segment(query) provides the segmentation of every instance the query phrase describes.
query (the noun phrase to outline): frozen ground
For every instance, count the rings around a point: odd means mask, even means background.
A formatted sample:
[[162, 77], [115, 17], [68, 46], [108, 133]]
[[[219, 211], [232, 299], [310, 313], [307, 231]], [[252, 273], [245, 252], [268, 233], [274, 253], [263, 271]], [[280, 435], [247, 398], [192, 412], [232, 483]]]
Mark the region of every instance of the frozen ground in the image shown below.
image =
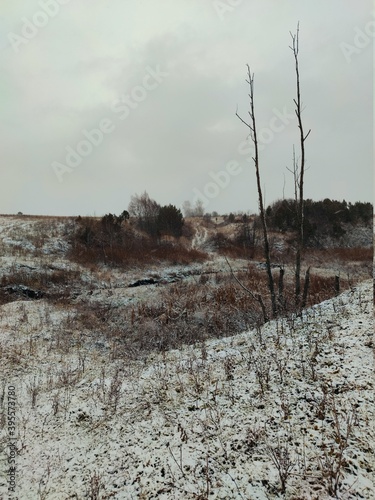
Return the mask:
[[[213, 340], [201, 346], [152, 356], [142, 361], [116, 360], [98, 350], [84, 351], [77, 342], [72, 349], [60, 328], [64, 323], [64, 311], [43, 301], [20, 301], [3, 305], [0, 310], [1, 348], [3, 363], [3, 392], [12, 383], [17, 391], [17, 496], [22, 499], [113, 498], [125, 499], [224, 498], [264, 499], [271, 498], [329, 498], [336, 491], [338, 498], [374, 498], [374, 418], [372, 281], [367, 281], [354, 289], [307, 311], [303, 317], [270, 323], [261, 328], [228, 338]], [[1, 441], [2, 454], [1, 469], [6, 470], [7, 433], [3, 418]], [[286, 490], [283, 494], [277, 466], [285, 468]], [[6, 498], [6, 476], [2, 476], [0, 487], [2, 498]]]
[[[75, 314], [81, 303], [112, 304], [158, 299], [158, 286], [127, 287], [132, 281], [152, 277], [163, 282], [174, 279], [195, 280], [201, 272], [214, 273], [224, 267], [224, 261], [210, 260], [199, 266], [151, 268], [147, 271], [134, 269], [126, 273], [105, 269], [93, 271], [72, 264], [66, 258], [66, 223], [54, 220], [52, 234], [42, 221], [2, 217], [0, 223], [1, 273], [27, 279], [41, 272], [77, 271], [80, 277], [70, 290], [70, 308], [65, 300], [17, 300], [0, 306], [0, 361], [2, 373], [0, 391], [0, 498], [49, 499], [258, 499], [283, 498], [293, 499], [374, 498], [374, 355], [373, 333], [373, 281], [367, 279], [341, 295], [308, 309], [300, 319], [292, 316], [234, 336], [207, 341], [194, 347], [140, 357], [118, 350], [117, 340], [102, 342], [100, 327], [76, 329]], [[10, 452], [7, 414], [8, 388], [12, 384], [16, 392], [16, 493], [8, 492], [7, 461]], [[196, 234], [195, 245], [204, 245], [207, 235], [203, 231]], [[245, 261], [239, 261], [232, 266], [241, 270]]]

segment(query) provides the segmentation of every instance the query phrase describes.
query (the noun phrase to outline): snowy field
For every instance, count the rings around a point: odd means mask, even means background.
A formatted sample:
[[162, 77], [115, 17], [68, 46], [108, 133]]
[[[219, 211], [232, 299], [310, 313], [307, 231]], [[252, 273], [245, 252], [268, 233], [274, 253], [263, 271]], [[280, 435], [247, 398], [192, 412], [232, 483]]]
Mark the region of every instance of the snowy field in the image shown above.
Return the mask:
[[[17, 396], [17, 496], [22, 499], [113, 498], [125, 499], [224, 498], [262, 499], [273, 498], [347, 498], [374, 498], [374, 418], [372, 281], [367, 281], [354, 289], [306, 311], [303, 317], [274, 321], [258, 329], [196, 347], [154, 356], [139, 362], [112, 360], [103, 352], [67, 348], [65, 339], [55, 337], [64, 319], [64, 312], [44, 302], [18, 301], [1, 306], [0, 318], [3, 367], [2, 393], [10, 385], [15, 385]], [[2, 450], [7, 448], [6, 425], [2, 420]], [[2, 498], [7, 498], [7, 486], [3, 476], [0, 486]], [[6, 452], [0, 466], [6, 470]]]
[[[157, 289], [153, 285], [128, 289], [128, 281], [141, 276], [135, 271], [125, 278], [119, 273], [97, 275], [74, 266], [66, 260], [65, 224], [55, 220], [53, 234], [44, 234], [42, 224], [38, 233], [27, 218], [17, 228], [10, 218], [2, 218], [0, 230], [2, 253], [0, 264], [3, 275], [11, 272], [23, 277], [42, 269], [79, 271], [81, 283], [88, 286], [69, 308], [64, 300], [27, 300], [22, 298], [0, 305], [1, 412], [0, 417], [0, 498], [9, 499], [230, 499], [374, 499], [375, 443], [374, 377], [373, 280], [365, 279], [338, 296], [307, 309], [301, 317], [289, 316], [233, 336], [213, 339], [176, 350], [139, 356], [118, 349], [116, 337], [103, 343], [97, 321], [92, 328], [79, 329], [75, 320], [83, 296], [94, 305], [106, 300], [117, 306], [122, 302], [158, 298]], [[12, 398], [12, 385], [16, 394], [14, 440], [11, 434], [7, 414]], [[15, 463], [15, 492], [9, 491], [9, 456]], [[162, 279], [167, 281], [177, 272], [171, 267], [163, 270]]]

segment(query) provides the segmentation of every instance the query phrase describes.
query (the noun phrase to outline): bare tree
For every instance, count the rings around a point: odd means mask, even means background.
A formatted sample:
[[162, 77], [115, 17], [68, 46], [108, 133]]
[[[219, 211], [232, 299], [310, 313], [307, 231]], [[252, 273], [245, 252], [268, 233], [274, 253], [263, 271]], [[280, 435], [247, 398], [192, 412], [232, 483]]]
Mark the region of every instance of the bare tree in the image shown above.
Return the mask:
[[185, 217], [192, 217], [193, 209], [190, 201], [189, 200], [185, 200], [187, 201], [184, 201], [182, 206], [183, 212]]
[[[298, 22], [296, 34], [290, 33], [292, 40], [292, 46], [290, 47], [293, 52], [295, 64], [297, 95], [294, 101], [300, 136], [300, 148], [301, 150], [300, 165], [297, 165], [297, 161], [294, 153], [293, 164], [293, 170], [295, 186], [296, 207], [297, 225], [297, 241], [295, 271], [295, 303], [297, 310], [301, 308], [301, 264], [304, 241], [303, 227], [304, 225], [304, 185], [305, 163], [305, 142], [311, 131], [311, 128], [305, 136], [302, 120], [302, 106], [300, 86], [299, 61], [298, 59], [299, 51], [299, 24]], [[305, 302], [307, 291], [305, 287], [304, 297], [303, 302]]]
[[141, 195], [133, 195], [130, 202], [128, 207], [128, 211], [130, 215], [136, 218], [139, 228], [145, 231], [152, 236], [155, 236], [157, 233], [157, 218], [160, 210], [160, 206], [155, 200], [151, 199], [146, 191]]
[[197, 199], [194, 206], [193, 211], [193, 216], [196, 217], [203, 217], [204, 213], [204, 207], [203, 203], [201, 199]]
[[[295, 65], [297, 88], [297, 95], [294, 101], [300, 136], [300, 144], [301, 154], [299, 166], [293, 149], [293, 170], [289, 170], [293, 173], [294, 179], [295, 200], [297, 227], [297, 236], [295, 270], [295, 305], [299, 312], [306, 302], [309, 280], [309, 268], [306, 274], [302, 300], [301, 297], [301, 265], [304, 242], [304, 186], [305, 164], [305, 142], [311, 131], [310, 129], [305, 135], [302, 120], [302, 106], [300, 86], [299, 61], [298, 59], [299, 51], [299, 24], [298, 22], [296, 35], [291, 33], [292, 41], [292, 49], [295, 61]], [[279, 309], [276, 296], [274, 279], [272, 273], [269, 239], [266, 221], [266, 214], [264, 208], [264, 199], [261, 184], [259, 162], [259, 153], [254, 104], [254, 74], [251, 73], [249, 65], [247, 65], [249, 92], [250, 108], [248, 112], [250, 120], [246, 121], [236, 111], [236, 116], [247, 126], [250, 132], [249, 135], [254, 145], [255, 153], [253, 159], [255, 166], [260, 216], [263, 232], [263, 243], [268, 281], [268, 286], [270, 294], [272, 307], [272, 313], [275, 318]], [[283, 290], [284, 268], [280, 270], [279, 291], [279, 302], [282, 307], [284, 303]]]
[[272, 307], [272, 313], [274, 317], [277, 315], [277, 305], [274, 280], [272, 273], [270, 253], [270, 249], [264, 204], [263, 195], [261, 184], [259, 161], [259, 153], [254, 103], [254, 74], [251, 73], [249, 65], [247, 65], [248, 74], [248, 78], [246, 81], [249, 86], [249, 100], [250, 108], [248, 112], [250, 119], [249, 123], [245, 120], [236, 112], [236, 116], [249, 128], [250, 132], [249, 134], [254, 144], [255, 154], [253, 158], [256, 174], [258, 197], [260, 216], [262, 224], [264, 253], [266, 262], [266, 268], [268, 280], [268, 286], [270, 294]]

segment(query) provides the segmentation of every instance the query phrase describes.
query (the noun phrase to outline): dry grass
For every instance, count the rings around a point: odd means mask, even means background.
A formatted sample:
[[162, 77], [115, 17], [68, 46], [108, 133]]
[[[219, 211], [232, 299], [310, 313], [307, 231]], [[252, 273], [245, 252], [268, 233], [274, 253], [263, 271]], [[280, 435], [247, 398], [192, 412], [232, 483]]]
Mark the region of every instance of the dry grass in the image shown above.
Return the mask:
[[207, 259], [207, 254], [201, 251], [167, 243], [163, 243], [157, 246], [145, 241], [141, 241], [130, 246], [114, 245], [110, 247], [101, 246], [101, 248], [93, 247], [87, 247], [83, 245], [76, 245], [73, 250], [69, 252], [69, 258], [73, 261], [85, 266], [90, 267], [101, 263], [122, 268], [129, 268], [133, 266], [145, 266], [154, 263], [158, 263], [165, 262], [169, 264], [179, 265], [186, 265], [195, 262], [201, 262]]
[[[29, 256], [42, 258], [51, 252], [51, 245], [57, 243], [66, 246], [69, 235], [72, 231], [75, 223], [73, 218], [69, 217], [26, 216], [4, 216], [11, 218], [11, 222], [2, 233], [3, 238], [0, 242], [0, 250], [3, 255], [22, 257]], [[60, 254], [65, 250], [61, 247]]]
[[[332, 276], [328, 277], [313, 275], [310, 278], [308, 301], [307, 305], [310, 306], [321, 302], [329, 299], [337, 295], [336, 284], [336, 277]], [[346, 280], [340, 279], [339, 287], [341, 292], [350, 288], [350, 283]]]
[[161, 351], [178, 348], [184, 345], [194, 345], [210, 338], [231, 335], [248, 328], [260, 320], [259, 315], [250, 296], [236, 287], [229, 279], [219, 285], [215, 284], [215, 277], [211, 277], [209, 282], [202, 284], [198, 281], [193, 283], [182, 282], [164, 286], [157, 298], [143, 301], [133, 306], [112, 307], [111, 305], [81, 304], [66, 330], [85, 332], [89, 333], [90, 341], [95, 340], [111, 344], [114, 357], [139, 357], [154, 350]]
[[317, 249], [305, 249], [305, 258], [308, 260], [329, 264], [333, 262], [339, 262], [343, 264], [350, 264], [354, 262], [367, 263], [373, 263], [373, 247], [356, 247], [354, 248], [338, 248], [315, 250]]
[[[263, 299], [268, 316], [272, 316], [265, 270], [260, 269], [249, 262], [247, 272], [236, 273], [237, 279], [255, 295], [250, 295], [236, 283], [228, 268], [211, 274], [202, 274], [197, 278], [190, 278], [173, 285], [164, 285], [149, 299], [139, 302], [134, 306], [115, 307], [94, 303], [81, 295], [82, 304], [75, 306], [77, 313], [66, 330], [86, 331], [91, 339], [97, 337], [116, 344], [116, 356], [126, 352], [137, 353], [178, 348], [184, 344], [196, 344], [208, 338], [232, 335], [263, 322], [263, 312], [259, 303], [253, 296], [260, 295]], [[33, 238], [48, 239], [48, 234], [64, 231], [70, 239], [71, 247], [68, 257], [91, 270], [95, 280], [101, 280], [99, 270], [103, 264], [124, 269], [134, 267], [141, 268], [153, 264], [187, 264], [205, 261], [207, 253], [188, 247], [189, 239], [185, 236], [182, 243], [152, 240], [136, 230], [128, 223], [109, 233], [98, 218], [87, 218], [74, 221], [70, 218], [60, 218], [69, 222], [62, 228], [57, 218], [41, 217], [36, 222]], [[85, 287], [79, 270], [57, 270], [42, 264], [34, 269], [13, 269], [1, 278], [0, 304], [19, 298], [14, 294], [6, 293], [5, 287], [20, 284], [35, 290], [42, 290], [46, 299], [63, 302], [68, 308], [72, 306], [72, 289]], [[306, 250], [305, 262], [323, 262], [326, 268], [339, 262], [343, 269], [354, 261], [363, 265], [372, 265], [372, 249], [362, 248], [342, 248], [333, 250]], [[263, 250], [260, 246], [248, 247], [239, 240], [217, 232], [215, 227], [210, 241], [217, 253], [236, 258], [250, 258], [254, 260], [263, 260]], [[291, 263], [285, 266], [283, 313], [293, 312], [294, 302], [293, 250], [287, 246], [283, 252], [274, 252], [273, 262]], [[336, 295], [335, 277], [312, 275], [307, 302], [308, 307]], [[341, 278], [341, 291], [350, 287], [355, 281]], [[279, 271], [276, 267], [273, 271], [277, 293], [279, 283]], [[86, 290], [91, 289], [91, 285], [86, 284]], [[112, 270], [107, 270], [110, 279]], [[193, 234], [192, 227], [188, 230]]]
[[116, 228], [109, 231], [101, 225], [100, 221], [86, 218], [80, 221], [76, 230], [72, 237], [72, 247], [68, 255], [71, 260], [86, 266], [100, 263], [125, 268], [133, 266], [143, 266], [153, 263], [165, 262], [171, 264], [189, 264], [193, 262], [201, 262], [207, 259], [207, 255], [201, 251], [189, 248], [178, 242], [159, 241], [141, 233], [129, 225]]
[[41, 292], [42, 296], [55, 300], [59, 300], [70, 295], [73, 287], [81, 285], [81, 273], [77, 270], [63, 270], [49, 269], [46, 265], [42, 270], [38, 269], [34, 270], [12, 270], [8, 273], [3, 275], [0, 282], [0, 304], [2, 304], [16, 300], [20, 294], [10, 292], [9, 288], [16, 287], [20, 285], [24, 286], [31, 290]]
[[[114, 358], [142, 357], [152, 351], [164, 351], [180, 348], [184, 345], [196, 345], [210, 338], [218, 338], [232, 335], [263, 323], [263, 313], [259, 302], [235, 282], [228, 269], [227, 272], [203, 274], [198, 278], [193, 278], [154, 289], [152, 296], [133, 305], [113, 306], [109, 303], [100, 305], [87, 303], [83, 303], [77, 306], [77, 312], [66, 327], [66, 331], [74, 331], [87, 332], [91, 342], [100, 342], [111, 346]], [[271, 318], [271, 308], [265, 271], [252, 267], [247, 271], [237, 272], [236, 277], [245, 287], [262, 296], [269, 316]], [[307, 306], [311, 306], [336, 295], [335, 277], [326, 277], [311, 275]], [[284, 298], [287, 306], [281, 314], [288, 314], [294, 311], [294, 290], [293, 275], [285, 280]], [[341, 291], [350, 287], [348, 280], [341, 280]], [[276, 291], [278, 286], [278, 270], [274, 269]]]
[[0, 214], [0, 217], [11, 218], [13, 218], [19, 220], [35, 220], [52, 221], [59, 220], [64, 221], [73, 219], [72, 218], [72, 216], [60, 216], [42, 215], [24, 214], [20, 215], [16, 214]]
[[336, 257], [343, 262], [372, 262], [373, 258], [373, 248], [364, 248], [358, 247], [360, 248], [338, 248], [334, 250]]

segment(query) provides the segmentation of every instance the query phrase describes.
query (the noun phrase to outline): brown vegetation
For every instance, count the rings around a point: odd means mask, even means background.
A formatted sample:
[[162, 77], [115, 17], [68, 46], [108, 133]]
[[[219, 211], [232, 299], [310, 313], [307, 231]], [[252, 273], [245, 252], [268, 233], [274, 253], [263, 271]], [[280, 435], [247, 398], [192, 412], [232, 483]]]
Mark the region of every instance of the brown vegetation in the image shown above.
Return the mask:
[[176, 240], [175, 242], [161, 241], [136, 230], [129, 224], [104, 226], [101, 221], [86, 218], [79, 220], [76, 230], [72, 236], [71, 247], [69, 258], [74, 261], [86, 266], [99, 263], [127, 268], [133, 266], [143, 266], [148, 264], [164, 262], [172, 264], [186, 264], [203, 261], [208, 257], [205, 253], [194, 249], [190, 249]]

